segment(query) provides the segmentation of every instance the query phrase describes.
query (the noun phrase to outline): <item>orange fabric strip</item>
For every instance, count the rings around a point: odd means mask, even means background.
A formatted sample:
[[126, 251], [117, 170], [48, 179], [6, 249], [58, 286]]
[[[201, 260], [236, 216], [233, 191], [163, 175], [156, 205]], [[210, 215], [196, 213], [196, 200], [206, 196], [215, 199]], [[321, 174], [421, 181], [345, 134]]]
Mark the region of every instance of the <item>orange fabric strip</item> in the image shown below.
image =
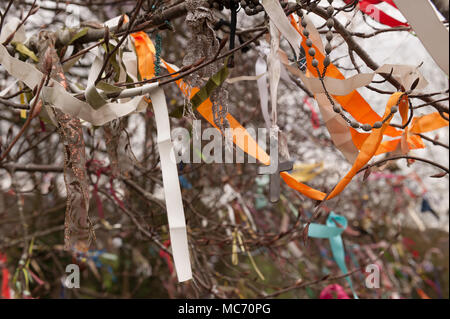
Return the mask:
[[410, 128], [411, 133], [424, 133], [438, 129], [449, 125], [449, 122], [442, 118], [438, 112], [433, 113], [429, 114], [423, 116], [414, 118], [412, 121], [411, 126], [411, 130]]
[[138, 59], [138, 64], [139, 74], [144, 74], [149, 76], [148, 80], [149, 79], [153, 78], [155, 74], [154, 57], [156, 51], [154, 46], [151, 41], [145, 41], [148, 37], [146, 33], [142, 31], [139, 32], [133, 33], [131, 35], [135, 41], [135, 47]]
[[[379, 129], [373, 129], [369, 136], [364, 142], [361, 147], [360, 153], [355, 161], [354, 165], [344, 178], [340, 181], [329, 195], [329, 199], [333, 198], [341, 192], [348, 184], [360, 169], [364, 167], [375, 154], [381, 143], [383, 138], [383, 135], [389, 126], [392, 116], [388, 120], [384, 122], [383, 126]], [[403, 93], [404, 92], [396, 92], [390, 97], [386, 107], [385, 112], [383, 118], [389, 115], [393, 106], [397, 104]], [[405, 103], [409, 103], [405, 95], [400, 102], [400, 104]]]
[[[421, 137], [414, 134], [426, 133], [449, 125], [449, 122], [442, 118], [438, 112], [433, 113], [418, 117], [414, 117], [412, 121], [411, 128], [406, 128], [404, 132], [406, 136], [407, 143], [410, 150], [417, 149], [421, 149], [426, 147]], [[394, 139], [396, 140], [385, 141], [381, 143], [379, 148], [375, 154], [378, 155], [395, 151], [400, 143], [401, 139]], [[360, 133], [351, 128], [352, 139], [356, 147], [360, 149], [362, 145], [369, 135], [369, 133]], [[403, 125], [407, 123], [407, 112], [402, 115], [402, 121]], [[402, 111], [402, 105], [401, 103], [399, 110]]]

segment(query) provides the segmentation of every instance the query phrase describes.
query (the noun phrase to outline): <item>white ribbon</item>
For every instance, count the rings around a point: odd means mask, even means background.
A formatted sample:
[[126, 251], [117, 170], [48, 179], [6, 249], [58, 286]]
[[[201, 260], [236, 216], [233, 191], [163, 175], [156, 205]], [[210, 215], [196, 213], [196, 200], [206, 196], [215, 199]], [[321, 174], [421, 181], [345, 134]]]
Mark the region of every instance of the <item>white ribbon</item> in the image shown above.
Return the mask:
[[179, 282], [188, 280], [192, 278], [192, 274], [188, 245], [185, 218], [177, 169], [175, 155], [170, 133], [170, 125], [168, 111], [164, 92], [162, 88], [158, 88], [150, 92], [150, 96], [152, 101], [157, 129], [157, 141], [160, 158], [166, 206], [170, 233], [170, 238], [175, 268]]

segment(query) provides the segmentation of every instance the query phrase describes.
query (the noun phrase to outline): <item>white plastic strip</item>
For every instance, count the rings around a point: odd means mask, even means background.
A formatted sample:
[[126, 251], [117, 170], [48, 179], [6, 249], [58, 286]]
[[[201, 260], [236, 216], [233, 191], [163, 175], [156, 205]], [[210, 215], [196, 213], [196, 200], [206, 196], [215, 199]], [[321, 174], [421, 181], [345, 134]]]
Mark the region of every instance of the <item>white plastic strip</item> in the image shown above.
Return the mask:
[[[3, 25], [2, 31], [0, 35], [0, 44], [7, 40], [8, 37], [15, 31], [17, 27], [21, 22], [21, 20], [16, 17], [11, 17], [13, 18], [9, 19], [7, 23]], [[17, 42], [24, 43], [26, 40], [26, 34], [24, 26], [22, 25], [17, 31], [14, 35], [12, 40], [11, 41], [11, 42], [15, 41]]]
[[150, 96], [152, 101], [157, 129], [157, 140], [160, 157], [161, 166], [165, 197], [169, 228], [170, 230], [170, 238], [175, 268], [179, 282], [188, 280], [192, 278], [192, 273], [188, 247], [187, 235], [185, 219], [175, 155], [170, 133], [170, 125], [168, 111], [164, 92], [162, 88], [158, 88], [150, 92]]

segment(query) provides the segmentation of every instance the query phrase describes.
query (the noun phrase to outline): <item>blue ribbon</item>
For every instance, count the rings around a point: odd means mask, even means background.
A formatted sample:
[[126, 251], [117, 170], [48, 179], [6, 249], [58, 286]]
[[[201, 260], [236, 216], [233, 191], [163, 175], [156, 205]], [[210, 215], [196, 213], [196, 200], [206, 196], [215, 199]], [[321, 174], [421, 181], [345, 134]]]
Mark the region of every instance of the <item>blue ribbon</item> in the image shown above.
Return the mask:
[[182, 162], [181, 161], [178, 165], [179, 179], [180, 184], [182, 188], [187, 189], [191, 189], [193, 188], [191, 183], [188, 181], [186, 177], [184, 177], [182, 172], [184, 168], [185, 164]]
[[[341, 234], [346, 229], [347, 225], [347, 219], [343, 216], [338, 215], [333, 212], [331, 212], [327, 218], [326, 225], [318, 224], [313, 223], [309, 225], [308, 234], [309, 237], [318, 238], [327, 238], [329, 239], [332, 252], [335, 261], [343, 273], [347, 274], [348, 272], [345, 261], [345, 252]], [[352, 282], [349, 276], [347, 276], [346, 279], [352, 291], [354, 298], [358, 299], [353, 287]], [[341, 227], [337, 227], [336, 221]]]
[[179, 181], [182, 188], [187, 189], [192, 189], [192, 185], [183, 175], [179, 175]]

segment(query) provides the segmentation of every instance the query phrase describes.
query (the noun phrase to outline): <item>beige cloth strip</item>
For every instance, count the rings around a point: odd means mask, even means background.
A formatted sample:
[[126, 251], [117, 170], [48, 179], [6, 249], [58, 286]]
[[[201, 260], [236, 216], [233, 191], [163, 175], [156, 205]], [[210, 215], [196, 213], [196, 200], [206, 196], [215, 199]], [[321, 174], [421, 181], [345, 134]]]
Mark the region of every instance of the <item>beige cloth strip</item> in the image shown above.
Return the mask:
[[278, 1], [274, 0], [262, 0], [261, 3], [264, 8], [270, 19], [281, 33], [287, 40], [293, 48], [295, 52], [297, 57], [299, 57], [300, 45], [302, 38], [291, 24], [285, 14], [283, 9]]
[[444, 25], [439, 19], [429, 0], [394, 0], [394, 2], [413, 29], [422, 43], [434, 60], [445, 73], [449, 76], [449, 32]]

